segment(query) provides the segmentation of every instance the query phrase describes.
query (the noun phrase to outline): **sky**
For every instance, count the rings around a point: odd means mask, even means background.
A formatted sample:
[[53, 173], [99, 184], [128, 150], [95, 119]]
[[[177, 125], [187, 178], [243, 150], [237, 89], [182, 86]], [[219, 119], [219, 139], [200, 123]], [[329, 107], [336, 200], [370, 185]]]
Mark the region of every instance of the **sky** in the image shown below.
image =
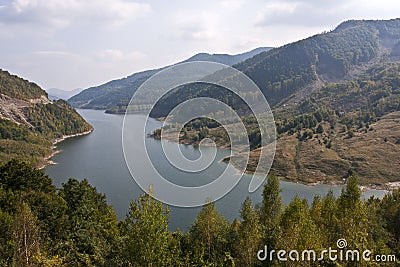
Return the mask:
[[276, 47], [326, 31], [332, 30], [343, 21], [351, 19], [390, 19], [400, 17], [400, 1], [396, 0], [256, 0], [198, 0], [152, 0], [148, 1], [132, 0], [0, 0], [0, 68], [35, 82], [45, 89], [54, 88], [70, 90], [98, 85], [113, 79], [121, 78], [136, 72], [148, 69], [161, 67], [181, 61], [199, 52], [237, 54], [262, 46]]

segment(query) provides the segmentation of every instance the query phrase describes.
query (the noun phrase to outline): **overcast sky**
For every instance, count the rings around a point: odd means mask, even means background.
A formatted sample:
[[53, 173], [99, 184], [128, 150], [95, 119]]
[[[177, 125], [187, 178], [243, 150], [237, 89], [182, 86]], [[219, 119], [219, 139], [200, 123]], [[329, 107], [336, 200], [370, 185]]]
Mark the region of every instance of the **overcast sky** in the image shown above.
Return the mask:
[[132, 0], [0, 0], [0, 67], [37, 83], [45, 89], [54, 88], [69, 90], [97, 85], [113, 79], [120, 78], [141, 70], [163, 66], [183, 60], [199, 52], [236, 54], [262, 46], [279, 46], [327, 30], [331, 30], [341, 22], [350, 19], [387, 19], [400, 17], [400, 0], [281, 0], [226, 0], [222, 1], [210, 0], [195, 1], [185, 0], [174, 1], [158, 0], [146, 1]]

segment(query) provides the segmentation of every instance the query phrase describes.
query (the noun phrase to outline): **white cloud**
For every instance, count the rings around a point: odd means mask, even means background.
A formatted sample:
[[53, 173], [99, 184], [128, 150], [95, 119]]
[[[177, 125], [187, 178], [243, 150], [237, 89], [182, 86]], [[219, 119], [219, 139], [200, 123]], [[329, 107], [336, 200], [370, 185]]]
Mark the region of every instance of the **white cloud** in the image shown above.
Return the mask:
[[271, 2], [265, 5], [263, 9], [258, 13], [259, 18], [261, 19], [265, 19], [265, 17], [275, 18], [277, 17], [284, 16], [288, 16], [292, 15], [295, 11], [299, 3], [295, 2], [285, 2], [279, 1], [281, 2]]
[[175, 14], [172, 18], [174, 22], [175, 33], [179, 38], [193, 40], [207, 40], [215, 38], [218, 34], [218, 30], [222, 27], [219, 26], [219, 15], [209, 12], [202, 12], [195, 14], [191, 14], [187, 12], [179, 12], [179, 14]]
[[150, 4], [139, 3], [123, 0], [14, 0], [0, 8], [0, 23], [7, 24], [24, 24], [28, 23], [43, 24], [48, 27], [63, 28], [75, 23], [98, 24], [116, 26], [121, 25], [133, 19], [148, 13], [152, 10]]
[[238, 9], [242, 7], [244, 3], [244, 1], [242, 0], [226, 0], [221, 2], [221, 6], [224, 8], [231, 9]]
[[352, 1], [345, 2], [342, 0], [338, 0], [337, 5], [332, 5], [333, 1], [311, 1], [299, 0], [295, 1], [287, 0], [285, 1], [268, 1], [261, 10], [257, 13], [257, 21], [256, 25], [261, 26], [281, 25], [302, 26], [314, 27], [327, 26], [338, 23], [346, 18], [351, 10], [352, 6]]
[[133, 65], [135, 60], [141, 60], [147, 56], [143, 53], [139, 51], [135, 51], [129, 52], [126, 53], [118, 49], [106, 49], [104, 50], [99, 52], [95, 54], [94, 58], [99, 61], [106, 64], [125, 63], [129, 63], [129, 62]]
[[264, 5], [257, 14], [257, 20], [255, 24], [258, 26], [265, 27], [279, 25], [284, 25], [292, 27], [303, 26], [311, 28], [322, 27], [333, 27], [346, 20], [353, 19], [381, 19], [398, 17], [398, 11], [400, 8], [400, 2], [396, 0], [367, 1], [363, 0], [340, 0], [332, 1], [310, 0], [287, 0], [281, 1], [271, 0], [267, 0]]
[[61, 57], [66, 56], [70, 56], [73, 54], [66, 52], [62, 51], [44, 50], [42, 51], [34, 51], [33, 53], [34, 55], [49, 56], [59, 56], [57, 57], [63, 56]]

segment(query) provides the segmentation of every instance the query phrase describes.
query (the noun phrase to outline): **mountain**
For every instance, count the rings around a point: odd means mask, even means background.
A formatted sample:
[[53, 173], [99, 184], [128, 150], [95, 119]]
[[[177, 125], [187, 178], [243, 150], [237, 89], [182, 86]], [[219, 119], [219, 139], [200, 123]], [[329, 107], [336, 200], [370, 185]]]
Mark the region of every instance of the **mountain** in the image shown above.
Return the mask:
[[[400, 179], [400, 19], [378, 21], [368, 20], [344, 22], [331, 31], [320, 34], [277, 48], [259, 54], [233, 66], [248, 75], [259, 87], [268, 100], [273, 110], [278, 137], [273, 170], [280, 177], [298, 182], [314, 183], [316, 182], [339, 183], [354, 173], [358, 173], [361, 183], [383, 185]], [[163, 97], [152, 110], [152, 117], [163, 117], [177, 104], [194, 97], [212, 97], [231, 105], [242, 116], [248, 116], [244, 104], [232, 93], [221, 91], [210, 85], [201, 86], [196, 84], [179, 88]], [[197, 129], [186, 127], [186, 139], [182, 143], [195, 143], [208, 132], [208, 137], [219, 140], [223, 147], [228, 147], [220, 141], [230, 142], [221, 127], [210, 128], [206, 120], [201, 123], [197, 122]], [[252, 152], [247, 171], [253, 172], [259, 155], [259, 134], [255, 130], [257, 123], [251, 118], [246, 118], [245, 122], [248, 129]], [[240, 155], [232, 158], [232, 162], [239, 165], [243, 159]]]
[[64, 100], [57, 100], [53, 101], [49, 100], [47, 93], [37, 85], [33, 83], [11, 74], [4, 70], [0, 70], [0, 165], [14, 158], [30, 162], [32, 166], [43, 166], [46, 157], [50, 155], [52, 150], [52, 144], [56, 139], [61, 138], [67, 135], [73, 135], [91, 131], [92, 127]]
[[336, 82], [353, 79], [364, 72], [371, 65], [380, 62], [395, 61], [399, 59], [400, 45], [400, 19], [376, 21], [373, 20], [348, 21], [341, 24], [332, 31], [321, 34], [262, 53], [234, 66], [248, 75], [260, 88], [273, 106], [283, 105], [288, 102], [294, 102], [311, 93], [314, 89], [330, 82]]
[[[110, 112], [117, 113], [123, 113], [129, 101], [139, 86], [150, 77], [161, 70], [167, 67], [135, 73], [125, 78], [114, 80], [102, 85], [89, 88], [70, 98], [68, 101], [71, 105], [78, 108], [101, 109], [106, 109]], [[183, 63], [197, 61], [208, 61], [220, 63], [227, 65], [232, 65], [236, 64], [261, 52], [272, 49], [268, 47], [260, 47], [245, 53], [235, 55], [221, 54], [214, 54], [200, 53], [193, 56], [179, 63]]]
[[[353, 79], [362, 74], [370, 67], [375, 64], [400, 60], [400, 19], [382, 21], [348, 21], [341, 24], [332, 31], [320, 34], [277, 48], [272, 49], [258, 54], [233, 66], [247, 75], [256, 83], [266, 97], [272, 108], [294, 104], [300, 101], [317, 89], [332, 82], [339, 82]], [[160, 100], [160, 109], [153, 112], [154, 116], [163, 117], [177, 104], [198, 95], [207, 95], [222, 100], [229, 94], [230, 102], [241, 103], [237, 101], [232, 101], [232, 97], [229, 93], [220, 95], [217, 90], [210, 90], [209, 85], [201, 89], [195, 86], [186, 86], [174, 94], [170, 94]]]
[[51, 89], [47, 89], [46, 91], [48, 94], [49, 99], [54, 100], [60, 99], [67, 100], [73, 96], [81, 92], [84, 89], [78, 88], [70, 91], [54, 88], [49, 88]]

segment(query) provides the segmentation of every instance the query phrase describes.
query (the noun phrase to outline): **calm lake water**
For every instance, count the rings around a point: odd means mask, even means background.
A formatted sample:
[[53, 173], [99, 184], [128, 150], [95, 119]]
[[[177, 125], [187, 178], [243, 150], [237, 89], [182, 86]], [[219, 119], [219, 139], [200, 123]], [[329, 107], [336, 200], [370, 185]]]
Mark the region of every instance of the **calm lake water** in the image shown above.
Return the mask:
[[[102, 111], [92, 110], [77, 110], [95, 129], [91, 134], [68, 139], [58, 144], [57, 149], [63, 151], [52, 158], [57, 164], [46, 167], [45, 171], [53, 180], [58, 188], [71, 177], [81, 180], [85, 178], [100, 192], [105, 193], [109, 204], [113, 206], [119, 218], [123, 220], [128, 210], [130, 201], [137, 198], [143, 192], [133, 180], [125, 163], [122, 147], [122, 124], [124, 116], [107, 114]], [[205, 171], [199, 175], [188, 178], [188, 174], [180, 171], [170, 165], [162, 153], [160, 141], [149, 138], [147, 142], [149, 152], [159, 172], [166, 175], [179, 184], [189, 186], [195, 186], [208, 183], [216, 173], [222, 173], [228, 165], [218, 161], [230, 153], [228, 151], [218, 150], [215, 162]], [[260, 203], [262, 196], [262, 187], [253, 193], [248, 193], [248, 188], [250, 176], [245, 175], [231, 192], [216, 202], [216, 206], [223, 215], [231, 221], [239, 216], [240, 207], [246, 197], [250, 196], [254, 203]], [[340, 194], [341, 187], [325, 185], [309, 186], [281, 181], [283, 203], [287, 204], [296, 195], [311, 202], [315, 194], [324, 196], [331, 188], [336, 195]], [[187, 230], [193, 222], [201, 208], [186, 208], [170, 207], [170, 221], [169, 225], [171, 230], [179, 229]], [[188, 145], [179, 145], [185, 155], [190, 158], [196, 158], [199, 154], [198, 149]], [[362, 193], [364, 198], [374, 195], [380, 197], [384, 195], [386, 191], [370, 190]], [[148, 123], [148, 131], [161, 127], [161, 122], [151, 119]], [[144, 120], [143, 115], [128, 115], [134, 120]], [[143, 161], [143, 155], [137, 155], [136, 161]], [[135, 131], [142, 131], [142, 129], [131, 129]], [[176, 144], [168, 143], [167, 146]], [[234, 173], [233, 169], [228, 171]], [[204, 154], [209, 150], [205, 149]]]

